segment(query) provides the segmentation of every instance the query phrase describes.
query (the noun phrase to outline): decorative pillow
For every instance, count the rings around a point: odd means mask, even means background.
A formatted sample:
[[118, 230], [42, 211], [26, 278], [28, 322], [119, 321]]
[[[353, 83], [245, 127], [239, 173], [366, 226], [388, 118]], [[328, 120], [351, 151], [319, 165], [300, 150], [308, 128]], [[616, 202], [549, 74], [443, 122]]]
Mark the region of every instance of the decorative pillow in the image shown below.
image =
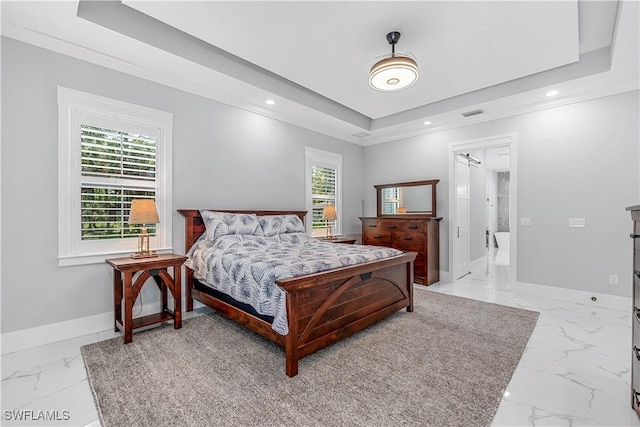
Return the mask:
[[257, 217], [264, 234], [264, 236], [269, 237], [276, 235], [285, 233], [304, 232], [306, 231], [303, 221], [296, 215], [265, 215]]
[[256, 214], [246, 214], [219, 212], [202, 210], [200, 213], [203, 219], [205, 226], [208, 240], [214, 240], [223, 235], [247, 235], [264, 236], [263, 231], [261, 227]]

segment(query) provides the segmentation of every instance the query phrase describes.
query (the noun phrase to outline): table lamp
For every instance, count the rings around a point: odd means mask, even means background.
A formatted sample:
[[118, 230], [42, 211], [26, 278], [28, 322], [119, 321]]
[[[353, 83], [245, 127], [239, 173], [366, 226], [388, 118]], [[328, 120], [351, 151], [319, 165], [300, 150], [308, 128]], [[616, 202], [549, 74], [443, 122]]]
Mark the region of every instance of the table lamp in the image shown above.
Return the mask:
[[331, 206], [325, 206], [323, 209], [322, 219], [327, 221], [327, 238], [330, 239], [333, 237], [331, 231], [331, 221], [335, 221], [337, 218], [336, 209], [335, 211], [335, 206], [329, 205]]
[[133, 199], [131, 205], [128, 223], [134, 225], [142, 225], [141, 232], [138, 238], [138, 252], [130, 256], [133, 258], [143, 258], [156, 257], [157, 255], [155, 251], [149, 251], [149, 235], [146, 228], [146, 224], [155, 224], [159, 223], [159, 219], [154, 200], [148, 199]]

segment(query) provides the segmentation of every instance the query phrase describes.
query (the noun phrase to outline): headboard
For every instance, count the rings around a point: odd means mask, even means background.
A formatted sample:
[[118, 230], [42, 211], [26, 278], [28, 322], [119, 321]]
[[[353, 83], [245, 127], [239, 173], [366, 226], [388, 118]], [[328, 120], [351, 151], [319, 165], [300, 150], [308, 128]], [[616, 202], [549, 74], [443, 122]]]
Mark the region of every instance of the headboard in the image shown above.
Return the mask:
[[[195, 242], [205, 231], [205, 225], [198, 209], [179, 209], [178, 212], [185, 217], [185, 254]], [[304, 224], [307, 211], [282, 211], [260, 210], [234, 210], [206, 209], [211, 211], [231, 213], [255, 214], [259, 216], [268, 215], [298, 215]]]

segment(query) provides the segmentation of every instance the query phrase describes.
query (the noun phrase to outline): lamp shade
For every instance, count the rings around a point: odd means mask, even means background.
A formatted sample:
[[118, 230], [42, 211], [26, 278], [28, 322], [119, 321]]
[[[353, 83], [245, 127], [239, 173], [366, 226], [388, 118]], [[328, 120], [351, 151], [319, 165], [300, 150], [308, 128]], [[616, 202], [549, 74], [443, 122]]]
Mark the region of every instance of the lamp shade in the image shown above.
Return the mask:
[[155, 224], [159, 223], [159, 219], [154, 200], [146, 199], [136, 199], [132, 200], [128, 223], [131, 224]]
[[336, 209], [335, 211], [335, 206], [325, 206], [323, 209], [322, 219], [325, 220], [336, 220], [337, 218]]

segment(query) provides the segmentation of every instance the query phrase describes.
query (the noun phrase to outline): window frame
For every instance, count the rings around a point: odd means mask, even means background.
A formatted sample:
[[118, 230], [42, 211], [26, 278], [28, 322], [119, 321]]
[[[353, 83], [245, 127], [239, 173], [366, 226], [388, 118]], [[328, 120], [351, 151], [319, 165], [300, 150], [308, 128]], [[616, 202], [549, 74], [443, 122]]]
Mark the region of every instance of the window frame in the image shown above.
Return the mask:
[[335, 202], [337, 219], [335, 222], [335, 227], [332, 227], [332, 235], [342, 235], [342, 224], [342, 171], [343, 155], [309, 147], [305, 147], [305, 206], [307, 213], [305, 222], [307, 234], [313, 236], [313, 232], [312, 173], [313, 166], [319, 166], [336, 170], [336, 191]]
[[156, 178], [155, 182], [156, 204], [160, 221], [156, 228], [156, 236], [151, 238], [150, 246], [158, 252], [171, 251], [172, 233], [172, 136], [173, 114], [60, 86], [57, 91], [58, 109], [58, 261], [59, 267], [100, 263], [110, 257], [129, 255], [137, 250], [137, 238], [109, 239], [90, 241], [81, 241], [81, 205], [80, 201], [81, 175], [81, 124], [91, 124], [115, 130], [144, 134], [149, 133], [156, 137]]

